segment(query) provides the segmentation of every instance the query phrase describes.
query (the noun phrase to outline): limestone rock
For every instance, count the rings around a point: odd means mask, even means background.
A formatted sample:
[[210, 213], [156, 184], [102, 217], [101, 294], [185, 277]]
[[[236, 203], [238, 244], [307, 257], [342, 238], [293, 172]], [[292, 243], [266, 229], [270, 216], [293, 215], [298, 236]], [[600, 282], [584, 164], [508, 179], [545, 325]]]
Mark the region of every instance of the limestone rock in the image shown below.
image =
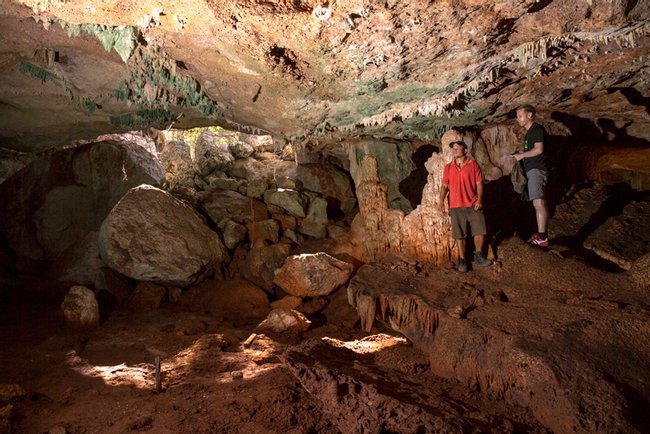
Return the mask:
[[134, 289], [130, 281], [124, 276], [112, 269], [106, 266], [104, 266], [97, 271], [94, 281], [96, 294], [100, 294], [103, 290], [107, 292], [114, 298], [116, 302], [120, 304], [126, 300], [130, 296]]
[[258, 285], [269, 292], [272, 290], [275, 270], [280, 267], [291, 251], [291, 245], [284, 243], [279, 243], [268, 246], [263, 244], [259, 244], [253, 247], [248, 253], [245, 260], [240, 269], [242, 276]]
[[18, 255], [38, 259], [56, 259], [62, 252], [92, 231], [96, 231], [113, 206], [130, 188], [142, 184], [160, 185], [165, 176], [162, 168], [155, 157], [136, 144], [107, 142], [99, 142], [58, 151], [37, 160], [0, 185], [0, 200], [4, 205], [0, 209], [0, 219], [4, 223], [0, 228], [10, 246]]
[[226, 170], [235, 159], [230, 152], [228, 144], [228, 140], [222, 137], [209, 129], [204, 129], [197, 139], [195, 147], [195, 162], [198, 173], [204, 176], [209, 174], [216, 170]]
[[27, 394], [23, 387], [18, 384], [8, 384], [2, 383], [4, 384], [0, 384], [0, 401], [8, 401], [26, 396]]
[[304, 237], [300, 234], [291, 229], [287, 229], [283, 231], [283, 239], [286, 239], [293, 243], [297, 244], [301, 244], [304, 240]]
[[302, 305], [302, 298], [290, 295], [287, 296], [275, 301], [270, 304], [271, 308], [276, 309], [283, 309], [294, 310], [298, 308], [298, 307]]
[[279, 241], [279, 225], [277, 221], [273, 219], [269, 219], [250, 223], [247, 226], [249, 238], [253, 247], [265, 241], [275, 244]]
[[61, 305], [61, 308], [65, 317], [66, 321], [74, 325], [83, 327], [92, 326], [99, 324], [99, 307], [93, 291], [86, 287], [82, 286], [72, 286]]
[[328, 218], [327, 215], [327, 203], [325, 199], [318, 197], [311, 200], [306, 216], [301, 223], [299, 230], [302, 234], [308, 235], [318, 239], [324, 238], [327, 233]]
[[228, 255], [217, 234], [209, 229], [192, 208], [165, 192], [150, 186], [143, 185], [129, 191], [114, 208], [101, 226], [98, 243], [101, 256], [105, 263], [120, 273], [135, 279], [184, 286], [196, 283], [215, 271]]
[[276, 333], [280, 333], [291, 330], [297, 332], [303, 332], [308, 330], [312, 323], [301, 313], [294, 310], [282, 309], [273, 309], [264, 321], [258, 325], [257, 330], [270, 330]]
[[[379, 182], [376, 158], [371, 155], [366, 155], [359, 161], [356, 157], [356, 151], [351, 147], [350, 152], [351, 172], [355, 176], [356, 191], [359, 202], [359, 213], [355, 217], [351, 225], [351, 237], [355, 250], [348, 251], [350, 255], [364, 262], [374, 262], [392, 253], [401, 253], [409, 257], [416, 258], [422, 262], [440, 265], [448, 262], [451, 257], [452, 249], [451, 227], [449, 215], [439, 209], [438, 202], [443, 168], [447, 162], [442, 154], [435, 154], [424, 164], [429, 174], [422, 195], [422, 203], [413, 211], [405, 216], [401, 210], [393, 209], [388, 206], [387, 186]], [[461, 136], [456, 132], [451, 130], [442, 137], [443, 149], [452, 141]]]
[[211, 305], [211, 309], [214, 313], [224, 315], [229, 318], [238, 317], [249, 319], [255, 319], [263, 317], [269, 312], [270, 308], [267, 295], [260, 287], [249, 281], [244, 279], [234, 279], [220, 282], [217, 288]]
[[239, 141], [239, 140], [229, 144], [229, 149], [232, 155], [237, 159], [243, 159], [248, 157], [252, 155], [255, 150], [250, 144], [244, 141]]
[[240, 224], [246, 224], [255, 221], [263, 220], [268, 218], [268, 214], [265, 204], [255, 199], [249, 198], [235, 191], [221, 190], [215, 190], [208, 192], [204, 192], [199, 195], [200, 206], [215, 224], [221, 222], [224, 218], [228, 218]]
[[240, 321], [259, 320], [267, 315], [270, 310], [267, 294], [258, 286], [246, 279], [236, 278], [217, 282], [208, 280], [188, 290], [182, 297], [182, 303], [193, 310], [206, 311], [230, 320]]
[[278, 206], [282, 208], [295, 217], [303, 218], [306, 216], [305, 212], [308, 200], [305, 196], [301, 195], [298, 191], [279, 188], [275, 190], [267, 190], [264, 195], [264, 202]]
[[189, 145], [182, 141], [168, 141], [159, 156], [160, 162], [165, 172], [165, 176], [166, 182], [170, 189], [178, 185], [185, 185], [189, 186], [193, 185], [194, 168], [194, 164], [191, 157], [191, 153]]
[[328, 198], [337, 204], [336, 208], [344, 213], [348, 213], [355, 207], [357, 200], [353, 193], [349, 175], [334, 166], [330, 164], [322, 164], [318, 165], [299, 165], [296, 170], [296, 178], [306, 190], [319, 193], [325, 198]]
[[650, 202], [633, 202], [625, 207], [622, 214], [611, 218], [590, 235], [584, 243], [585, 247], [592, 250], [600, 256], [616, 264], [626, 270], [630, 270], [635, 260], [648, 253], [648, 247], [650, 243]]
[[285, 214], [272, 214], [272, 218], [278, 221], [282, 230], [296, 230], [297, 226], [297, 221], [296, 217]]
[[213, 189], [220, 190], [218, 189], [227, 190], [237, 191], [240, 187], [240, 181], [232, 178], [228, 178], [224, 173], [219, 171], [215, 171], [202, 179], [207, 183], [209, 189]]
[[326, 228], [327, 232], [327, 236], [330, 238], [335, 238], [347, 235], [349, 233], [349, 229], [342, 226], [338, 224], [337, 224], [332, 223], [328, 224]]
[[128, 300], [127, 305], [128, 309], [132, 311], [143, 312], [157, 310], [163, 302], [167, 295], [166, 287], [150, 282], [143, 281], [138, 283], [135, 289]]
[[549, 223], [549, 234], [552, 238], [567, 239], [572, 238], [581, 239], [588, 234], [581, 235], [582, 229], [586, 227], [590, 220], [601, 208], [603, 204], [608, 198], [608, 193], [606, 187], [602, 184], [596, 184], [592, 186], [583, 186], [573, 187], [565, 196], [565, 200], [558, 204], [554, 213]]
[[281, 268], [276, 270], [273, 282], [289, 294], [302, 297], [311, 297], [328, 295], [340, 286], [347, 283], [353, 273], [353, 266], [345, 262], [336, 259], [323, 252], [313, 254], [294, 255], [287, 258]]
[[101, 260], [97, 243], [98, 232], [92, 231], [79, 241], [66, 250], [52, 266], [48, 274], [59, 281], [94, 287], [97, 287], [96, 279], [98, 271], [105, 266], [104, 262]]
[[304, 314], [308, 315], [312, 315], [322, 311], [328, 306], [328, 300], [323, 297], [314, 297], [309, 300], [304, 302], [297, 310]]
[[263, 179], [254, 179], [247, 184], [246, 191], [246, 196], [258, 199], [263, 197], [264, 194], [268, 188], [268, 182]]
[[410, 212], [412, 209], [410, 202], [403, 196], [399, 190], [399, 183], [409, 175], [414, 168], [414, 165], [411, 159], [411, 150], [410, 146], [398, 146], [394, 143], [385, 142], [374, 139], [369, 139], [359, 143], [355, 147], [354, 152], [350, 154], [351, 162], [353, 158], [356, 164], [352, 164], [350, 173], [357, 187], [362, 181], [363, 175], [356, 170], [357, 164], [361, 162], [365, 156], [373, 156], [378, 164], [376, 165], [378, 181], [385, 185], [387, 189], [388, 208], [401, 210], [406, 213]]
[[630, 273], [634, 282], [641, 288], [644, 290], [650, 290], [650, 253], [646, 253], [646, 254], [637, 259], [633, 264], [630, 270]]
[[223, 237], [225, 246], [230, 250], [234, 249], [237, 246], [244, 240], [248, 231], [247, 231], [246, 227], [231, 220], [227, 220], [227, 221], [224, 227]]

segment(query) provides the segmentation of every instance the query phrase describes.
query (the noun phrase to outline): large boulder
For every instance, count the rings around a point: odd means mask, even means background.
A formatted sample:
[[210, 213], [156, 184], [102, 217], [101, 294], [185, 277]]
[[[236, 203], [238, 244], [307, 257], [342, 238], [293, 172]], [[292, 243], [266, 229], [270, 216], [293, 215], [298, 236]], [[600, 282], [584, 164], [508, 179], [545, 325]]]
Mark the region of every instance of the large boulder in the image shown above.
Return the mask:
[[308, 235], [320, 239], [325, 237], [327, 233], [328, 218], [327, 213], [327, 203], [325, 199], [318, 197], [311, 200], [305, 219], [301, 223], [299, 230], [302, 234]]
[[353, 265], [339, 260], [323, 252], [308, 254], [294, 255], [287, 258], [281, 268], [276, 270], [273, 282], [291, 295], [302, 297], [312, 297], [328, 295], [340, 286], [346, 284], [351, 277], [354, 269]]
[[264, 194], [264, 202], [268, 204], [275, 205], [282, 208], [288, 213], [296, 217], [303, 218], [306, 216], [306, 210], [308, 203], [308, 199], [298, 191], [287, 189], [280, 188], [272, 190], [267, 190]]
[[286, 258], [290, 253], [292, 248], [290, 244], [284, 243], [269, 245], [263, 243], [259, 243], [251, 247], [241, 267], [240, 272], [242, 276], [268, 291], [271, 292], [273, 288], [273, 282], [275, 270], [281, 266]]
[[105, 266], [100, 257], [97, 242], [98, 233], [94, 231], [88, 233], [85, 237], [66, 250], [53, 264], [49, 271], [49, 275], [60, 281], [97, 288], [96, 281], [98, 271]]
[[181, 303], [191, 310], [207, 312], [235, 322], [254, 320], [258, 321], [266, 316], [271, 309], [269, 305], [268, 296], [260, 287], [245, 279], [236, 278], [218, 282], [207, 280], [189, 290], [181, 296]]
[[218, 235], [207, 227], [204, 222], [191, 207], [167, 193], [154, 187], [143, 185], [129, 191], [113, 209], [101, 226], [98, 241], [100, 254], [105, 263], [115, 270], [134, 279], [183, 286], [194, 284], [211, 274], [227, 257], [227, 253]]
[[268, 213], [267, 208], [262, 202], [252, 198], [247, 197], [235, 191], [227, 190], [216, 190], [212, 191], [199, 193], [199, 205], [203, 211], [207, 214], [214, 223], [219, 224], [227, 222], [223, 219], [229, 219], [241, 224], [247, 224], [251, 222], [264, 220], [268, 218]]
[[636, 260], [648, 253], [648, 247], [650, 243], [650, 202], [632, 202], [626, 206], [621, 214], [610, 218], [587, 238], [584, 244], [585, 247], [592, 250], [601, 257], [614, 263], [626, 270], [630, 270]]
[[229, 149], [229, 143], [232, 139], [221, 135], [207, 128], [201, 132], [196, 141], [195, 148], [195, 162], [197, 172], [204, 176], [209, 174], [216, 170], [225, 171], [234, 160], [235, 160]]
[[117, 201], [131, 188], [141, 184], [160, 185], [164, 178], [164, 173], [157, 159], [140, 146], [126, 142], [98, 142], [54, 152], [35, 161], [0, 185], [0, 219], [3, 223], [0, 229], [10, 247], [20, 256], [36, 259], [55, 259], [64, 251], [92, 231], [96, 231]]
[[160, 163], [165, 171], [165, 177], [169, 188], [173, 188], [178, 185], [193, 186], [194, 166], [189, 145], [182, 141], [168, 141], [159, 156]]
[[319, 193], [334, 205], [338, 205], [338, 208], [345, 213], [350, 212], [356, 204], [356, 198], [352, 190], [351, 180], [349, 175], [332, 165], [328, 164], [311, 164], [309, 165], [299, 165], [296, 169], [296, 178], [302, 185], [307, 190]]

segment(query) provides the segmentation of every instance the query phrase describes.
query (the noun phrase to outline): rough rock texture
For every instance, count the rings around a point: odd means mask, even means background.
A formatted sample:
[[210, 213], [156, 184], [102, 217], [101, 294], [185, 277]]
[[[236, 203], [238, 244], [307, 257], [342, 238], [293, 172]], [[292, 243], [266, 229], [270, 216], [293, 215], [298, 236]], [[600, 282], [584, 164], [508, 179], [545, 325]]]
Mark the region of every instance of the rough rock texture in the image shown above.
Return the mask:
[[630, 273], [632, 278], [639, 287], [645, 290], [650, 290], [650, 253], [647, 253], [636, 260], [630, 269]]
[[597, 212], [601, 210], [608, 197], [607, 188], [602, 184], [596, 184], [592, 186], [576, 186], [570, 191], [566, 195], [564, 199], [556, 208], [549, 225], [549, 234], [554, 238], [563, 238], [572, 237], [580, 239], [585, 237], [589, 234], [581, 234], [581, 229], [587, 226], [589, 222], [593, 219]]
[[208, 280], [188, 290], [182, 297], [181, 302], [193, 310], [204, 312], [209, 312], [213, 315], [238, 323], [255, 321], [256, 323], [265, 318], [271, 309], [269, 305], [267, 294], [258, 286], [246, 279], [237, 278], [217, 282]]
[[201, 133], [196, 142], [195, 149], [195, 163], [197, 168], [197, 172], [203, 176], [208, 175], [216, 170], [223, 171], [227, 170], [230, 165], [235, 159], [230, 151], [228, 142], [219, 135], [209, 129], [205, 129]]
[[246, 227], [231, 220], [228, 220], [224, 226], [223, 233], [224, 243], [227, 248], [231, 250], [238, 246], [246, 237], [247, 231]]
[[97, 275], [100, 269], [105, 266], [104, 262], [101, 260], [97, 243], [98, 232], [93, 231], [89, 233], [79, 242], [67, 249], [52, 266], [48, 274], [61, 281], [97, 288]]
[[165, 180], [170, 189], [172, 189], [177, 186], [193, 186], [192, 177], [194, 164], [191, 155], [190, 147], [185, 142], [179, 141], [168, 141], [159, 156], [160, 163], [165, 171]]
[[126, 303], [128, 309], [132, 311], [141, 312], [152, 311], [158, 309], [165, 300], [167, 296], [167, 291], [165, 287], [151, 282], [139, 282]]
[[83, 286], [72, 286], [61, 305], [61, 309], [65, 317], [66, 321], [73, 325], [82, 327], [98, 325], [99, 321], [99, 306], [92, 290]]
[[356, 204], [356, 199], [352, 191], [351, 182], [348, 174], [329, 164], [301, 164], [297, 166], [295, 178], [300, 182], [305, 189], [322, 194], [325, 199], [334, 200], [338, 202], [336, 207], [345, 213], [350, 212]]
[[99, 142], [59, 151], [44, 156], [14, 175], [0, 186], [0, 199], [4, 204], [0, 211], [0, 218], [4, 223], [0, 228], [10, 246], [18, 255], [38, 259], [55, 259], [66, 249], [83, 238], [91, 231], [96, 231], [115, 203], [132, 187], [142, 184], [161, 185], [164, 175], [161, 166], [151, 154], [133, 143]]
[[117, 271], [136, 280], [143, 280], [184, 286], [196, 283], [214, 272], [228, 256], [218, 234], [209, 229], [193, 210], [187, 205], [163, 191], [150, 186], [142, 185], [131, 190], [120, 200], [101, 225], [98, 242], [101, 256], [105, 263]]
[[281, 266], [292, 250], [291, 244], [281, 242], [277, 244], [269, 245], [262, 243], [252, 246], [245, 259], [240, 270], [242, 276], [270, 292], [272, 291], [274, 275], [275, 270]]
[[278, 206], [285, 210], [288, 213], [299, 218], [304, 218], [306, 214], [308, 199], [298, 191], [294, 190], [280, 188], [273, 190], [267, 190], [264, 195], [264, 202], [268, 204]]
[[301, 313], [294, 310], [282, 309], [274, 309], [269, 314], [265, 320], [258, 325], [257, 330], [263, 331], [268, 330], [278, 333], [289, 331], [299, 332], [303, 332], [309, 329], [311, 322]]
[[307, 213], [300, 225], [299, 232], [306, 235], [316, 238], [324, 238], [327, 233], [328, 218], [327, 215], [327, 200], [317, 197], [312, 199], [308, 208]]
[[424, 263], [442, 264], [449, 261], [453, 247], [448, 213], [442, 213], [438, 207], [440, 185], [444, 166], [451, 159], [448, 144], [463, 137], [459, 132], [452, 130], [443, 135], [441, 153], [432, 155], [425, 165], [428, 173], [427, 182], [422, 193], [422, 202], [416, 209], [405, 216], [404, 211], [388, 208], [386, 186], [379, 182], [376, 158], [365, 154], [362, 160], [357, 160], [354, 148], [350, 147], [351, 174], [355, 180], [356, 192], [359, 202], [360, 211], [353, 221], [351, 230], [353, 239], [357, 247], [357, 257], [365, 262], [372, 262], [380, 259], [391, 253], [400, 253]]
[[590, 235], [585, 242], [585, 247], [594, 251], [600, 256], [618, 265], [625, 270], [630, 270], [635, 260], [650, 252], [650, 202], [633, 202], [625, 207], [621, 215], [611, 218]]
[[289, 294], [301, 297], [312, 297], [329, 295], [332, 291], [348, 282], [352, 274], [354, 267], [350, 264], [339, 260], [325, 253], [321, 252], [314, 254], [308, 254], [294, 255], [287, 258], [281, 268], [276, 270], [273, 282]]
[[368, 2], [354, 0], [342, 3], [290, 2], [259, 3], [246, 1], [162, 3], [109, 1], [101, 9], [89, 1], [71, 2], [23, 0], [5, 5], [1, 24], [7, 36], [0, 47], [5, 54], [0, 92], [3, 102], [1, 135], [6, 148], [45, 147], [71, 139], [150, 124], [166, 128], [172, 123], [182, 128], [211, 121], [227, 126], [262, 130], [296, 140], [316, 135], [319, 140], [363, 134], [383, 137], [428, 139], [455, 125], [502, 122], [517, 104], [534, 101], [540, 110], [578, 125], [582, 123], [614, 135], [647, 138], [647, 119], [644, 105], [648, 42], [648, 3], [635, 1], [581, 2], [505, 0], [494, 4], [463, 0], [432, 5], [415, 2]]
[[263, 220], [268, 218], [268, 214], [265, 204], [259, 201], [245, 196], [234, 191], [226, 190], [212, 190], [214, 191], [199, 193], [199, 200], [201, 209], [217, 224], [225, 223], [225, 219], [227, 218], [241, 224], [246, 224], [255, 221]]
[[[555, 432], [642, 432], [648, 421], [645, 408], [649, 399], [650, 322], [647, 317], [648, 293], [634, 288], [625, 275], [600, 272], [576, 261], [561, 258], [511, 239], [498, 250], [503, 266], [461, 274], [451, 270], [431, 269], [417, 276], [405, 262], [403, 269], [393, 261], [375, 266], [364, 266], [350, 282], [348, 292], [350, 303], [358, 309], [363, 329], [370, 330], [376, 317], [402, 333], [429, 355], [431, 369], [438, 375], [464, 382], [487, 394], [527, 407], [543, 425]], [[532, 274], [537, 277], [527, 286], [510, 287], [504, 276], [521, 283]]]
[[[475, 412], [476, 403], [466, 401], [462, 406], [458, 404], [458, 386], [452, 386], [452, 382], [434, 378], [425, 370], [426, 358], [409, 348], [403, 338], [380, 334], [346, 342], [330, 338], [311, 339], [289, 349], [281, 357], [306, 390], [320, 402], [325, 413], [329, 414], [340, 432], [365, 433], [397, 432], [402, 433], [461, 433], [486, 431], [503, 432], [521, 431], [532, 433], [545, 431], [539, 425], [521, 423], [524, 412], [519, 408], [511, 407], [506, 413], [495, 405], [491, 407], [489, 416]], [[372, 360], [373, 367], [369, 369], [363, 365]], [[486, 401], [482, 401], [482, 408], [487, 408]], [[426, 382], [424, 388], [418, 385]]]

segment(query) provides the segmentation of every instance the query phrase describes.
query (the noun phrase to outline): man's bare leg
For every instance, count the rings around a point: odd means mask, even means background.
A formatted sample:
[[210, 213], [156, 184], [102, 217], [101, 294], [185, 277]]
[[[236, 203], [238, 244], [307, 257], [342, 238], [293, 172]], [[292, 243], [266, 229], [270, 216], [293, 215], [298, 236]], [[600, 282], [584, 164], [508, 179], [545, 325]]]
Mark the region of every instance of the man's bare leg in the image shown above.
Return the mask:
[[485, 236], [483, 235], [476, 235], [474, 237], [475, 251], [479, 252], [483, 252], [483, 248]]
[[466, 241], [463, 237], [462, 239], [456, 239], [456, 244], [457, 252], [459, 259], [459, 260], [464, 259], [465, 259], [465, 251]]
[[546, 201], [544, 198], [533, 200], [533, 205], [535, 209], [538, 233], [547, 233], [547, 228], [549, 213]]

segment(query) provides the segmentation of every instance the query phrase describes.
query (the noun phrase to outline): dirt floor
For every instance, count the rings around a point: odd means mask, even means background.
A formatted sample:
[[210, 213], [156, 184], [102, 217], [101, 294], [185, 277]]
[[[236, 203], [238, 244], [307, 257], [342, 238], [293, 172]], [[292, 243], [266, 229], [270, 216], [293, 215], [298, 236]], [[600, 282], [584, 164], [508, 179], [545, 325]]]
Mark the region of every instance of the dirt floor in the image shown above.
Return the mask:
[[[525, 402], [518, 406], [515, 400], [479, 388], [475, 383], [433, 374], [431, 354], [422, 353], [422, 341], [415, 344], [376, 321], [369, 332], [362, 332], [356, 311], [348, 304], [345, 288], [331, 296], [328, 308], [312, 318], [312, 329], [304, 333], [273, 334], [256, 331], [257, 322], [231, 322], [179, 304], [167, 303], [154, 312], [131, 313], [117, 309], [98, 327], [81, 331], [65, 324], [59, 305], [67, 288], [46, 279], [22, 276], [3, 277], [0, 298], [0, 433], [118, 433], [146, 431], [160, 433], [282, 433], [495, 432], [550, 432]], [[526, 273], [506, 272], [511, 261], [491, 269], [478, 269], [463, 275], [451, 269], [423, 268], [417, 264], [399, 263], [384, 268], [400, 275], [405, 285], [429, 282], [429, 290], [453, 294], [462, 310], [454, 313], [454, 302], [446, 307], [454, 324], [469, 324], [473, 315], [479, 323], [489, 310], [480, 305], [465, 309], [463, 300], [478, 287], [485, 287], [484, 298], [498, 304], [501, 297], [509, 298], [510, 309], [519, 309], [517, 288], [533, 287]], [[547, 252], [535, 257], [550, 267], [566, 258]], [[594, 285], [594, 279], [581, 279], [584, 263], [565, 281]], [[155, 357], [161, 358], [161, 392], [156, 394]], [[632, 314], [648, 318], [647, 307]], [[429, 294], [429, 303], [436, 306], [436, 293]], [[574, 297], [590, 292], [585, 286]], [[500, 326], [507, 328], [508, 318]]]

